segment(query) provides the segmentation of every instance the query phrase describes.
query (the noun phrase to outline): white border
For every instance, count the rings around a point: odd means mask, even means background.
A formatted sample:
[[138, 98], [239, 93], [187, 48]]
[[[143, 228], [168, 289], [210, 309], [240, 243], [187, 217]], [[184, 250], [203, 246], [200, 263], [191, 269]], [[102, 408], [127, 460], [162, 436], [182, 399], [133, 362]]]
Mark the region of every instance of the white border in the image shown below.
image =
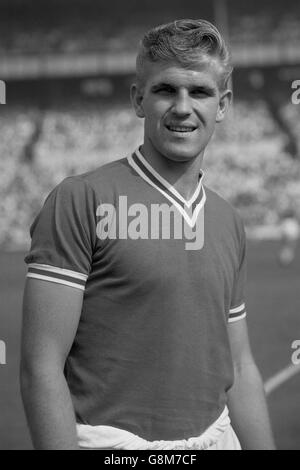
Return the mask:
[[185, 210], [170, 196], [164, 191], [160, 188], [149, 178], [145, 174], [140, 167], [136, 164], [131, 156], [129, 156], [128, 161], [130, 165], [142, 178], [158, 191], [174, 205], [179, 211], [185, 219], [189, 226], [192, 228], [195, 226], [200, 210], [202, 209], [206, 201], [206, 194], [203, 186], [203, 196], [201, 200], [195, 209], [192, 218], [190, 218]]
[[84, 286], [67, 281], [51, 277], [45, 276], [38, 274], [31, 273], [27, 273], [27, 277], [51, 282], [60, 284], [75, 288], [79, 289], [84, 291], [85, 290], [85, 286]]
[[201, 176], [197, 187], [193, 195], [189, 201], [186, 201], [176, 189], [160, 175], [156, 171], [145, 159], [142, 155], [139, 149], [138, 148], [135, 152], [135, 153], [144, 165], [162, 184], [170, 191], [189, 208], [191, 206], [198, 196], [200, 192], [202, 185], [202, 180], [204, 176], [204, 173], [201, 169]]
[[231, 318], [229, 316], [228, 323], [233, 323], [235, 322], [243, 319], [246, 318], [247, 314], [246, 312], [241, 315], [237, 317]]
[[229, 313], [238, 313], [238, 312], [243, 310], [244, 308], [245, 310], [245, 303], [244, 303], [239, 306], [229, 310]]
[[88, 277], [88, 275], [87, 275], [69, 270], [56, 267], [48, 265], [35, 263], [31, 263], [33, 264], [28, 264], [28, 268], [33, 268], [55, 273], [63, 275], [86, 281]]

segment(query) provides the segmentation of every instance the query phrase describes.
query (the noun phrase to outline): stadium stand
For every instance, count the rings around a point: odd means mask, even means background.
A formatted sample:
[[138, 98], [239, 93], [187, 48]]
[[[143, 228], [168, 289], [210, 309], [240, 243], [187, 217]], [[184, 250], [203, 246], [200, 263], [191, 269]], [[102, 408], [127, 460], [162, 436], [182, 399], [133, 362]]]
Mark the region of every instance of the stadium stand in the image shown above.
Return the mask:
[[181, 17], [215, 19], [214, 5], [227, 5], [227, 15], [219, 22], [228, 31], [234, 54], [235, 72], [233, 80], [234, 104], [227, 121], [219, 127], [205, 158], [205, 181], [238, 208], [244, 219], [249, 233], [261, 239], [248, 242], [248, 292], [249, 330], [257, 362], [268, 387], [272, 382], [275, 391], [268, 399], [278, 449], [299, 449], [300, 435], [299, 412], [299, 374], [291, 375], [291, 345], [299, 336], [299, 248], [295, 262], [288, 269], [280, 267], [276, 260], [279, 245], [278, 240], [261, 241], [265, 237], [280, 236], [280, 222], [287, 209], [300, 216], [300, 106], [291, 103], [291, 82], [300, 79], [300, 3], [293, 0], [192, 0], [131, 0], [127, 2], [115, 0], [0, 0], [0, 79], [7, 82], [7, 104], [0, 107], [0, 255], [1, 339], [7, 343], [7, 365], [0, 368], [0, 449], [32, 449], [20, 398], [18, 378], [20, 359], [21, 306], [25, 275], [24, 252], [29, 246], [29, 227], [51, 189], [66, 176], [81, 173], [125, 155], [140, 143], [143, 122], [136, 119], [130, 107], [128, 89], [134, 67], [134, 54], [138, 39], [147, 27]]
[[[213, 18], [212, 2], [201, 2], [201, 9], [195, 0], [187, 0], [184, 4], [167, 0], [160, 9], [155, 9], [156, 2], [134, 0], [120, 10], [120, 2], [113, 0], [107, 3], [90, 0], [54, 0], [50, 3], [43, 0], [2, 0], [0, 7], [0, 76], [10, 69], [8, 84], [8, 105], [1, 107], [0, 172], [0, 247], [26, 247], [29, 240], [28, 227], [49, 191], [66, 176], [83, 172], [126, 154], [140, 142], [142, 122], [136, 119], [129, 107], [128, 88], [134, 63], [129, 64], [124, 51], [134, 51], [139, 37], [145, 29], [153, 24], [184, 16]], [[230, 41], [234, 47], [256, 51], [256, 62], [245, 68], [245, 63], [237, 64], [234, 85], [235, 96], [234, 109], [227, 124], [221, 127], [211, 146], [206, 159], [207, 181], [240, 209], [249, 228], [264, 224], [276, 224], [284, 207], [292, 205], [299, 211], [300, 201], [298, 157], [300, 153], [299, 126], [300, 106], [292, 105], [290, 87], [292, 70], [283, 68], [279, 56], [276, 69], [261, 63], [261, 52], [269, 43], [277, 48], [285, 42], [300, 51], [300, 6], [290, 0], [281, 1], [253, 0], [252, 4], [228, 0]], [[104, 74], [92, 73], [82, 57], [88, 58], [88, 52], [100, 57]], [[43, 79], [31, 58], [37, 58], [50, 75]], [[123, 55], [122, 78], [119, 70], [113, 71], [109, 68], [113, 62], [119, 64]], [[56, 72], [72, 75], [67, 81], [65, 77], [54, 78]], [[73, 57], [78, 57], [82, 69], [74, 68]], [[102, 61], [105, 50], [110, 62]], [[278, 90], [284, 91], [278, 100]], [[54, 62], [47, 62], [50, 56]], [[283, 75], [287, 78], [280, 82]]]
[[[10, 247], [17, 246], [22, 247], [29, 241], [28, 228], [46, 196], [55, 185], [68, 175], [82, 173], [114, 159], [123, 157], [140, 143], [142, 132], [142, 121], [137, 120], [127, 105], [100, 109], [89, 105], [85, 109], [81, 107], [63, 108], [41, 110], [15, 109], [2, 114], [0, 121], [2, 138], [0, 144], [1, 157], [0, 162], [1, 179], [0, 192], [0, 215], [2, 222], [0, 230], [0, 245]], [[240, 209], [248, 227], [265, 224], [276, 224], [284, 207], [293, 205], [298, 211], [300, 196], [299, 183], [300, 173], [299, 164], [288, 157], [284, 149], [284, 136], [277, 127], [263, 102], [250, 103], [237, 101], [227, 124], [221, 127], [211, 145], [205, 161], [207, 182]], [[294, 114], [294, 108], [288, 108], [285, 112]]]
[[[25, 2], [1, 2], [0, 11], [2, 13], [0, 21], [0, 54], [4, 55], [14, 53], [28, 54], [33, 53], [40, 54], [48, 52], [67, 53], [77, 53], [81, 51], [103, 51], [134, 50], [143, 31], [152, 25], [169, 20], [170, 17], [195, 16], [199, 11], [199, 16], [213, 18], [212, 2], [201, 2], [201, 6], [194, 0], [185, 1], [184, 6], [177, 2], [166, 1], [162, 3], [157, 0], [140, 2], [134, 1], [122, 5], [119, 1], [101, 2], [93, 0], [51, 1], [51, 5], [44, 0], [29, 0]], [[293, 1], [270, 0], [246, 2], [235, 0], [227, 0], [229, 14], [230, 40], [233, 45], [243, 45], [282, 44], [288, 43], [298, 45], [300, 38], [300, 5]], [[67, 22], [65, 15], [66, 8], [68, 12]]]

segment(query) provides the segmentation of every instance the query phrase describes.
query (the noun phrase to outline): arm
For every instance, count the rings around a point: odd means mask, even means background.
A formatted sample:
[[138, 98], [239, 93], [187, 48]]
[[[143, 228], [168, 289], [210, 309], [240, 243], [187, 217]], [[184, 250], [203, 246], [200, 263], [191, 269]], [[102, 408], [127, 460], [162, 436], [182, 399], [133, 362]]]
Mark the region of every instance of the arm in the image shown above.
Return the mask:
[[234, 385], [228, 394], [228, 404], [233, 427], [236, 431], [242, 446], [243, 450], [275, 450], [275, 447], [267, 407], [262, 380], [252, 355], [249, 343], [247, 327], [245, 319], [228, 324], [229, 336], [233, 358], [235, 377], [235, 381]]
[[66, 358], [72, 345], [77, 328], [81, 312], [83, 291], [66, 286], [36, 279], [29, 279], [26, 284], [24, 296], [23, 315], [21, 376], [21, 391], [28, 422], [34, 446], [37, 450], [78, 450], [75, 417], [70, 394], [63, 372]]

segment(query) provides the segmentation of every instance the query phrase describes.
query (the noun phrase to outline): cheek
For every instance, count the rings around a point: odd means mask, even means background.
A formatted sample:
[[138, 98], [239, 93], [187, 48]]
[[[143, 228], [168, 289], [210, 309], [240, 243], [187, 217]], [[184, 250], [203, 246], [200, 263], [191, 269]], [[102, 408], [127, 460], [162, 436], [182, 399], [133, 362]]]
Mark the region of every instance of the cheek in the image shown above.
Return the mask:
[[206, 111], [207, 122], [210, 124], [214, 124], [216, 120], [218, 111], [218, 106], [217, 104], [214, 104], [207, 106]]
[[145, 122], [146, 128], [150, 129], [155, 132], [156, 130], [160, 130], [163, 126], [162, 122], [163, 114], [163, 110], [157, 109], [158, 108], [152, 109], [154, 108], [150, 109], [145, 109]]
[[167, 102], [163, 100], [152, 100], [152, 102], [149, 102], [145, 101], [144, 104], [144, 110], [146, 117], [152, 120], [160, 120], [165, 114], [168, 110], [169, 106]]

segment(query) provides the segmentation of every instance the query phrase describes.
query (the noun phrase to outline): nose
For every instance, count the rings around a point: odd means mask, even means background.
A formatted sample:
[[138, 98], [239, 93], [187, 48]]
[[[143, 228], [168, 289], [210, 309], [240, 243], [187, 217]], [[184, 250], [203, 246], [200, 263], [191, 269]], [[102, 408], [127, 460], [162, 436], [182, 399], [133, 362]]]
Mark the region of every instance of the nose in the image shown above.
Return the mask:
[[191, 100], [189, 94], [187, 90], [180, 90], [176, 95], [172, 109], [173, 113], [179, 116], [183, 116], [190, 115], [192, 111], [192, 105]]

